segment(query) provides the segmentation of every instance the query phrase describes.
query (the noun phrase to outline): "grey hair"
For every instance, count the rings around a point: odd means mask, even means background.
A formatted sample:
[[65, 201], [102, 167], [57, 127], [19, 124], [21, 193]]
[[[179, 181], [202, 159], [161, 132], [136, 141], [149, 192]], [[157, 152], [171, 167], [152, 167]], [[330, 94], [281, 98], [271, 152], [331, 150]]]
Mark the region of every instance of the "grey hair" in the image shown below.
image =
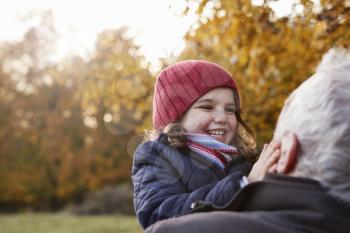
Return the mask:
[[319, 181], [325, 186], [330, 187], [330, 194], [350, 204], [350, 53], [344, 49], [334, 48], [329, 51], [323, 58], [315, 74], [294, 91], [287, 100], [281, 113], [278, 121], [274, 137], [279, 138], [286, 132], [291, 131], [295, 133], [298, 137], [300, 145], [298, 153], [298, 162], [292, 174], [295, 176], [312, 178]]

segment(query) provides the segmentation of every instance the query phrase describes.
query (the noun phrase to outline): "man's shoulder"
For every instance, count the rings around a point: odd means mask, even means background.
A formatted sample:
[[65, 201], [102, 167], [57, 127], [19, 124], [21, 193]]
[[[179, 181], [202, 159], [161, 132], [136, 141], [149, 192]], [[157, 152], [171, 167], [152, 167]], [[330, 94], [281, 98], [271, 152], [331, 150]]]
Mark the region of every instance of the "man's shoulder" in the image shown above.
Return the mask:
[[232, 232], [239, 233], [244, 233], [248, 232], [253, 233], [267, 232], [272, 233], [291, 233], [294, 231], [289, 231], [287, 226], [279, 228], [268, 222], [262, 221], [259, 217], [254, 214], [244, 213], [232, 211], [213, 211], [215, 212], [187, 214], [187, 215], [158, 222], [147, 229], [146, 228], [146, 233], [181, 233], [187, 233], [196, 232], [207, 233], [220, 231], [220, 233], [228, 233]]

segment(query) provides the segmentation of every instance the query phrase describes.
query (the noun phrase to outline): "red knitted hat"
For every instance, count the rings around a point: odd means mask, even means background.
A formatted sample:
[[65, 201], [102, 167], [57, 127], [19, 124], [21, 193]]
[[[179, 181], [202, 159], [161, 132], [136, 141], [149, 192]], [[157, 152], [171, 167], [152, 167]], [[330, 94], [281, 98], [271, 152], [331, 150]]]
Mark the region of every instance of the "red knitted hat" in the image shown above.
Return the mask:
[[213, 63], [198, 60], [189, 60], [174, 64], [161, 71], [157, 79], [154, 91], [153, 108], [153, 127], [157, 129], [165, 127], [166, 125], [175, 121], [182, 116], [191, 105], [199, 98], [206, 93], [218, 87], [230, 87], [238, 92], [238, 88], [236, 83], [230, 74], [223, 68]]

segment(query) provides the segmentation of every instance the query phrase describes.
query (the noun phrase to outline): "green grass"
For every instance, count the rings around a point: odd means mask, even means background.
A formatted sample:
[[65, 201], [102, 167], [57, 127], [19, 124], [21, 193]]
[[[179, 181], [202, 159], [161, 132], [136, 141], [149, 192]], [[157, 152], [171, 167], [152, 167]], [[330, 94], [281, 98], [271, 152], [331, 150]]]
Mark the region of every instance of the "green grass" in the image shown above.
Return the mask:
[[45, 213], [45, 214], [39, 213], [41, 214], [36, 213], [32, 214], [28, 213], [23, 213], [19, 214], [0, 214], [0, 233], [140, 233], [143, 232], [135, 217], [115, 215], [107, 216], [77, 216], [64, 213], [56, 214]]

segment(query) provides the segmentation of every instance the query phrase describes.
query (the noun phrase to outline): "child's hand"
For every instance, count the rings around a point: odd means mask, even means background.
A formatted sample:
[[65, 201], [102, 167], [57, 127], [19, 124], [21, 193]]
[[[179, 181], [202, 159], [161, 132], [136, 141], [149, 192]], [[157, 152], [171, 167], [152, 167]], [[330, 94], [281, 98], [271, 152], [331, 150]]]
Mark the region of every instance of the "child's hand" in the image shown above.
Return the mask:
[[276, 165], [275, 165], [279, 157], [281, 152], [280, 149], [280, 142], [275, 140], [272, 140], [269, 144], [265, 144], [259, 158], [253, 166], [253, 167], [250, 173], [247, 178], [249, 182], [252, 182], [262, 180], [266, 173], [269, 172], [275, 172]]

